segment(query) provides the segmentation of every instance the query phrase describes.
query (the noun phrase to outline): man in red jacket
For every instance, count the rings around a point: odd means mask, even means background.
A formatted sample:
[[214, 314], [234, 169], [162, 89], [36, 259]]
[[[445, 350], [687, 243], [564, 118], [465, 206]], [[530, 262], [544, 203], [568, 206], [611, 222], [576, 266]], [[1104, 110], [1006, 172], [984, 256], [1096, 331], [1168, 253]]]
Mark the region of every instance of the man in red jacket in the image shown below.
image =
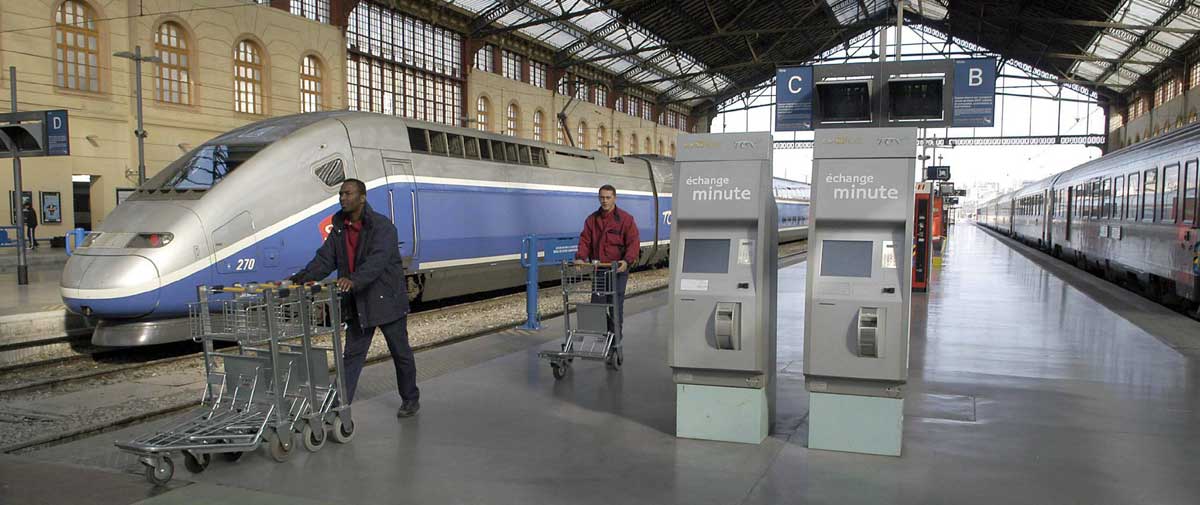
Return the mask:
[[623, 323], [623, 305], [628, 277], [629, 266], [635, 263], [638, 257], [640, 245], [639, 231], [632, 215], [616, 206], [616, 191], [614, 187], [606, 184], [599, 189], [598, 196], [600, 207], [585, 219], [584, 228], [580, 236], [576, 258], [577, 264], [593, 261], [617, 263], [617, 273], [615, 277], [616, 300], [609, 300], [615, 307], [617, 321]]

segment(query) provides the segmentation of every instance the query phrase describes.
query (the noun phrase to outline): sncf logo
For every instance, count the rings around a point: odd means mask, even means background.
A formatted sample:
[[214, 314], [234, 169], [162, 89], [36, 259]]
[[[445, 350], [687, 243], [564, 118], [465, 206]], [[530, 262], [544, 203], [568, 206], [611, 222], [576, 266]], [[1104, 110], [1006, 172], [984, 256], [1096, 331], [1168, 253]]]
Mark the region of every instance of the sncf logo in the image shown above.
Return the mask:
[[319, 222], [319, 231], [322, 237], [322, 241], [324, 241], [332, 231], [332, 219], [333, 215], [329, 215]]

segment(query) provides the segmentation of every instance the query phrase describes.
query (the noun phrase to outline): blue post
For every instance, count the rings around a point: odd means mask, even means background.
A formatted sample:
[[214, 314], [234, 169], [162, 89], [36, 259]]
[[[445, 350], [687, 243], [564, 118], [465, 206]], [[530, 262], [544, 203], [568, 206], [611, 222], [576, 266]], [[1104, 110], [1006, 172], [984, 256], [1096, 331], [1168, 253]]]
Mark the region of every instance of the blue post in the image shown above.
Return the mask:
[[66, 252], [67, 256], [71, 256], [75, 248], [79, 247], [82, 243], [86, 236], [86, 232], [81, 228], [76, 228], [63, 237], [65, 238]]
[[537, 236], [529, 235], [523, 239], [521, 258], [521, 265], [527, 269], [526, 293], [527, 297], [527, 322], [518, 328], [529, 330], [540, 330], [541, 326], [538, 317], [538, 275], [539, 263], [537, 252]]

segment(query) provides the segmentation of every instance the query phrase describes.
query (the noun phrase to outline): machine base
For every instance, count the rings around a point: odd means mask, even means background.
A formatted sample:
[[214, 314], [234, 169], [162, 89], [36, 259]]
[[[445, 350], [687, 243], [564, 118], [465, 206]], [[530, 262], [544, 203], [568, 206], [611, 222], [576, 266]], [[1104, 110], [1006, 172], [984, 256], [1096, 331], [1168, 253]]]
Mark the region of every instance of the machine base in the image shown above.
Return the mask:
[[808, 448], [881, 455], [901, 456], [903, 421], [903, 399], [810, 392]]
[[676, 417], [677, 437], [754, 444], [761, 443], [768, 435], [770, 427], [768, 397], [765, 389], [727, 387], [686, 384], [677, 384], [677, 412]]

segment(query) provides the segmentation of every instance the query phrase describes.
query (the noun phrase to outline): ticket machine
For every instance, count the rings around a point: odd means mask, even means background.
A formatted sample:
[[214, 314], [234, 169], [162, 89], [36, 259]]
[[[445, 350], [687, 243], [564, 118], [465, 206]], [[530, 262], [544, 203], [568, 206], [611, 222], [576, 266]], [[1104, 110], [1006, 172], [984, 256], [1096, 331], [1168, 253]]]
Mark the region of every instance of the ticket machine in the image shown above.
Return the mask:
[[675, 167], [671, 238], [671, 310], [674, 320], [668, 357], [677, 391], [677, 437], [759, 444], [767, 436], [774, 409], [777, 248], [777, 212], [772, 183], [772, 136], [768, 133], [680, 135]]
[[917, 128], [909, 127], [820, 129], [815, 132], [813, 179], [805, 311], [805, 376], [810, 395], [809, 448], [893, 455], [900, 455], [903, 412], [903, 387], [908, 375], [908, 352], [912, 257], [913, 219]]

